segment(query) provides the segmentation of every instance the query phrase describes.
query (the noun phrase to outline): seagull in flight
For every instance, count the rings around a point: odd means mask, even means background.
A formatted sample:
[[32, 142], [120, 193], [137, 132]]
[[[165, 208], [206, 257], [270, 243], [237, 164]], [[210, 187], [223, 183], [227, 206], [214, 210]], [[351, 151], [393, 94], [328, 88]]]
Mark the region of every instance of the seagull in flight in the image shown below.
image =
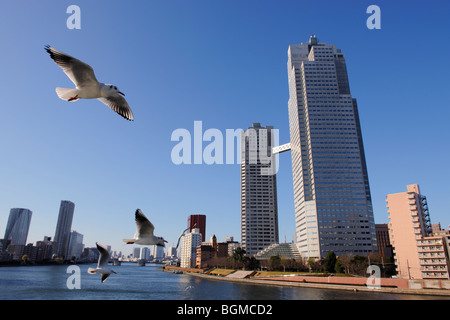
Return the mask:
[[97, 273], [102, 275], [101, 280], [102, 283], [106, 281], [106, 280], [111, 274], [112, 273], [116, 273], [116, 272], [109, 268], [108, 265], [108, 260], [110, 259], [110, 255], [106, 248], [102, 247], [97, 241], [96, 245], [100, 255], [99, 256], [97, 268], [88, 268], [88, 273], [91, 274], [95, 274]]
[[66, 101], [73, 102], [82, 99], [98, 99], [127, 120], [133, 121], [134, 119], [131, 109], [123, 96], [125, 96], [115, 85], [101, 83], [97, 80], [92, 67], [85, 63], [50, 46], [46, 46], [45, 49], [50, 56], [55, 62], [64, 72], [77, 87], [73, 89], [56, 87], [56, 92], [59, 98]]
[[136, 232], [133, 239], [122, 239], [127, 244], [152, 245], [156, 245], [165, 247], [166, 240], [162, 237], [154, 235], [154, 231], [155, 227], [145, 216], [140, 209], [137, 209], [135, 213]]
[[178, 238], [176, 249], [176, 250], [178, 249], [181, 238], [184, 236], [186, 231], [188, 230], [196, 227], [196, 223], [194, 223], [194, 225], [189, 227], [183, 231], [179, 237]]

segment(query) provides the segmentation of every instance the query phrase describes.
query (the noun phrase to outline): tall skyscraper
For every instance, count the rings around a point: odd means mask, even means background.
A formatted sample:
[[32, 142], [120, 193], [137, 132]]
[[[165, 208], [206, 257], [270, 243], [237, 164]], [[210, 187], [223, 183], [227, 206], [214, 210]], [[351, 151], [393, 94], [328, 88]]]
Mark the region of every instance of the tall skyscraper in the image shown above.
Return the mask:
[[302, 257], [324, 258], [328, 252], [333, 251], [336, 255], [349, 254], [366, 254], [377, 249], [373, 212], [361, 130], [356, 100], [351, 96], [344, 54], [336, 46], [319, 42], [313, 34], [308, 43], [303, 43], [290, 45], [288, 51], [289, 103], [289, 116], [294, 192], [296, 231], [296, 242]]
[[72, 259], [74, 256], [74, 258], [79, 259], [81, 255], [84, 248], [83, 241], [84, 236], [81, 234], [75, 231], [71, 231], [70, 234], [68, 247], [67, 254], [67, 258]]
[[61, 202], [55, 234], [54, 240], [55, 244], [55, 254], [59, 257], [64, 258], [68, 258], [68, 248], [73, 217], [75, 205], [73, 202], [64, 200]]
[[[188, 218], [187, 225], [189, 229], [189, 232], [191, 232], [195, 229], [199, 229], [199, 231], [202, 237], [202, 241], [204, 242], [205, 241], [206, 231], [206, 215], [197, 214], [195, 215], [190, 215]], [[195, 223], [195, 228], [194, 226]]]
[[10, 213], [7, 224], [4, 237], [5, 241], [11, 241], [10, 244], [21, 245], [26, 245], [26, 242], [29, 230], [32, 215], [32, 211], [28, 209], [18, 208], [11, 208]]
[[143, 248], [139, 247], [137, 247], [133, 248], [132, 258], [133, 257], [135, 259], [139, 259], [140, 257], [141, 249]]
[[176, 247], [168, 247], [168, 251], [167, 256], [171, 258], [176, 258], [178, 256], [177, 253]]
[[153, 247], [153, 255], [154, 259], [163, 259], [164, 257], [164, 247], [155, 245]]
[[141, 246], [140, 251], [139, 259], [142, 259], [148, 261], [150, 258], [150, 248], [146, 247], [142, 247]]
[[272, 126], [261, 127], [260, 123], [254, 123], [241, 137], [241, 239], [242, 247], [246, 252], [247, 255], [252, 256], [279, 241], [278, 228], [278, 215], [277, 196], [276, 173], [276, 164], [275, 157], [272, 152], [274, 145], [274, 135]]

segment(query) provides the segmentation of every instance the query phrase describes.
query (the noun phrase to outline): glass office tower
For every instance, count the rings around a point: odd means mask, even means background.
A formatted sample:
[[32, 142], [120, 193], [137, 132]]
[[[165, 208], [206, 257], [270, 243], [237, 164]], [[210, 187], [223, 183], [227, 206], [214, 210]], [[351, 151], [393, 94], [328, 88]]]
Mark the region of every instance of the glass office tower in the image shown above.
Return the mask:
[[71, 228], [73, 219], [75, 204], [70, 201], [63, 200], [60, 205], [60, 209], [56, 228], [55, 233], [54, 241], [56, 246], [55, 253], [57, 256], [65, 259], [70, 258], [68, 255], [69, 243]]
[[295, 208], [296, 236], [295, 241], [302, 256], [306, 258], [322, 258], [332, 250], [336, 255], [351, 254], [366, 254], [377, 249], [373, 211], [357, 105], [351, 94], [344, 55], [336, 46], [320, 42], [313, 34], [308, 42], [290, 45], [288, 50], [289, 106], [289, 115]]
[[26, 242], [29, 230], [32, 215], [32, 211], [28, 209], [20, 208], [11, 208], [5, 232], [4, 239], [8, 241], [12, 244], [21, 245], [26, 245]]

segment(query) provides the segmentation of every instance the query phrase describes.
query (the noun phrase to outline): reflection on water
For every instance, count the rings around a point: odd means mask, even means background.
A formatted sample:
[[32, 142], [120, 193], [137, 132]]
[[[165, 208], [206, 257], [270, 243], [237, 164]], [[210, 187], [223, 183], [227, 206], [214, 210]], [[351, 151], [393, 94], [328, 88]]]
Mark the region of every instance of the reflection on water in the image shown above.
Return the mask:
[[105, 283], [101, 283], [99, 274], [91, 275], [87, 273], [87, 268], [96, 265], [79, 265], [81, 272], [81, 289], [68, 289], [66, 283], [71, 273], [66, 273], [68, 266], [46, 266], [0, 267], [0, 299], [29, 300], [33, 299], [52, 300], [57, 299], [94, 300], [98, 299], [105, 300], [248, 300], [354, 300], [375, 299], [379, 300], [436, 299], [447, 299], [447, 297], [440, 297], [390, 294], [370, 292], [355, 292], [351, 291], [250, 284], [207, 279], [181, 274], [168, 273], [157, 270], [161, 266], [149, 264], [143, 268], [131, 263], [122, 263], [122, 266], [111, 266], [117, 273], [110, 276]]

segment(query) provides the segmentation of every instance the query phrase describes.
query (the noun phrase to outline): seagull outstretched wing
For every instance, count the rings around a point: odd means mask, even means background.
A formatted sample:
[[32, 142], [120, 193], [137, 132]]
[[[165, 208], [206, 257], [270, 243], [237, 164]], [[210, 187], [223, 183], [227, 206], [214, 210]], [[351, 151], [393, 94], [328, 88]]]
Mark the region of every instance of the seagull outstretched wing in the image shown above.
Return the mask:
[[75, 85], [78, 88], [99, 85], [95, 75], [93, 68], [89, 65], [79, 60], [56, 49], [50, 46], [46, 46], [45, 49], [50, 55], [50, 56], [55, 62], [59, 66]]
[[191, 228], [191, 226], [184, 230], [178, 238], [176, 249], [178, 249], [181, 238], [183, 237], [186, 231], [192, 228], [195, 228], [196, 226], [196, 222]]
[[127, 102], [123, 97], [118, 94], [114, 94], [105, 98], [98, 98], [99, 102], [100, 101], [109, 107], [114, 111], [126, 119], [132, 121], [134, 120], [133, 114]]
[[101, 268], [107, 266], [110, 258], [110, 255], [106, 248], [102, 247], [97, 241], [96, 246], [97, 244], [97, 248], [100, 254], [98, 261], [98, 265], [97, 268]]
[[146, 238], [153, 237], [154, 229], [155, 229], [154, 225], [150, 222], [142, 212], [140, 209], [137, 209], [135, 214], [136, 230], [137, 236], [141, 238]]

